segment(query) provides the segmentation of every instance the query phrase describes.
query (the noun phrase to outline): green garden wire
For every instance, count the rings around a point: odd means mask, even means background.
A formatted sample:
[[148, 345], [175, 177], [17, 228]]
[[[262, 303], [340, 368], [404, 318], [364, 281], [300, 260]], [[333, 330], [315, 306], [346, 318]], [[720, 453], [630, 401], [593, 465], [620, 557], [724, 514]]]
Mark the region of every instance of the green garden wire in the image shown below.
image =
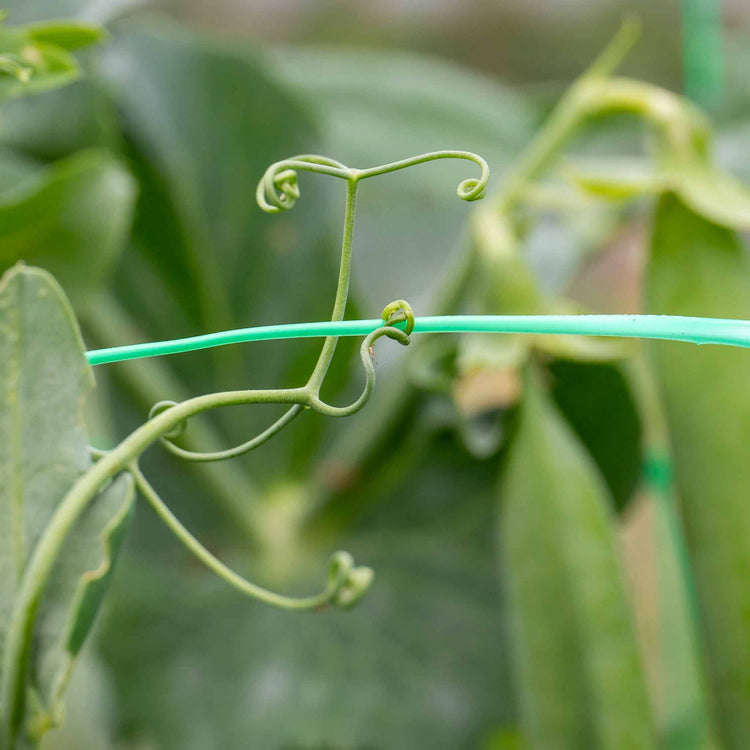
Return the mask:
[[[579, 335], [670, 340], [702, 344], [717, 344], [750, 348], [750, 321], [693, 317], [646, 315], [456, 315], [449, 316], [415, 317], [413, 333], [505, 333]], [[87, 357], [91, 365], [96, 365], [187, 352], [238, 343], [331, 336], [340, 337], [367, 335], [383, 325], [382, 319], [285, 324], [243, 328], [172, 340], [120, 346], [89, 351]]]

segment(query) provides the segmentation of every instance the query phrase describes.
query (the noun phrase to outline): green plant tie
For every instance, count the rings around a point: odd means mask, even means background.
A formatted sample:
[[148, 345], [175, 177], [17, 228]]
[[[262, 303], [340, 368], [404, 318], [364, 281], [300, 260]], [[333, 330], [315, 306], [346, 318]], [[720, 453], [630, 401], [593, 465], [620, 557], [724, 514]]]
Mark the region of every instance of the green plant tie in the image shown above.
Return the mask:
[[[414, 323], [414, 333], [507, 333], [580, 335], [672, 340], [701, 344], [718, 344], [750, 348], [750, 321], [693, 317], [642, 315], [455, 315], [449, 316], [417, 317]], [[141, 358], [166, 355], [247, 342], [318, 337], [366, 336], [384, 324], [381, 319], [302, 323], [262, 326], [231, 330], [178, 339], [107, 348], [89, 351], [87, 357], [91, 366]]]

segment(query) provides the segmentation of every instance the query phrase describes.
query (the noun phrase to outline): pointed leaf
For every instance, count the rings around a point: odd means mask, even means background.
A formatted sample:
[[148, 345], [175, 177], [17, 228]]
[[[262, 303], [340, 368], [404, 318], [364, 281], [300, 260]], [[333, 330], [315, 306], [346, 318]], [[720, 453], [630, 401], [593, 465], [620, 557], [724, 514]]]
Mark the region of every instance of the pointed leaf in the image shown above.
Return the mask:
[[531, 746], [542, 748], [644, 748], [653, 747], [648, 701], [628, 603], [625, 595], [612, 524], [611, 500], [590, 458], [532, 377], [527, 380], [519, 430], [512, 444], [500, 491], [501, 505], [500, 529], [502, 563], [517, 657], [517, 671], [523, 721]]

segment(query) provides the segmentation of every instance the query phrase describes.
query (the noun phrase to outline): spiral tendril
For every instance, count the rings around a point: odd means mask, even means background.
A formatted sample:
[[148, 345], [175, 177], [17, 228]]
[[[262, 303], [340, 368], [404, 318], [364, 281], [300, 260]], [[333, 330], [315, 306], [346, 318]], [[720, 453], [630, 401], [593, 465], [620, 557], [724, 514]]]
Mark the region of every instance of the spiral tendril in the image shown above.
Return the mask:
[[414, 328], [415, 322], [415, 316], [412, 308], [410, 304], [404, 300], [396, 300], [385, 307], [382, 313], [381, 317], [385, 325], [392, 326], [400, 322], [407, 322], [404, 331], [407, 336], [411, 334]]

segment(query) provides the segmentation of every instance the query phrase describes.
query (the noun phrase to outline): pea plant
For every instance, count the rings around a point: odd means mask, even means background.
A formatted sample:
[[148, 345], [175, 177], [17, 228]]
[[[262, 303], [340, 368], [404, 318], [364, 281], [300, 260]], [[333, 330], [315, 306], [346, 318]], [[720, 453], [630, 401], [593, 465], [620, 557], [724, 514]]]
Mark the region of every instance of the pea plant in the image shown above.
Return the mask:
[[[404, 425], [422, 402], [450, 403], [450, 425], [476, 473], [489, 471], [497, 509], [497, 541], [502, 597], [507, 614], [519, 737], [531, 747], [741, 747], [750, 732], [749, 639], [750, 512], [746, 500], [750, 399], [746, 385], [750, 336], [750, 259], [737, 233], [750, 228], [750, 192], [716, 164], [708, 118], [693, 104], [662, 88], [613, 74], [637, 38], [637, 27], [627, 23], [585, 74], [569, 89], [493, 193], [487, 161], [468, 150], [440, 150], [370, 168], [353, 168], [328, 157], [307, 154], [272, 162], [257, 185], [256, 204], [270, 215], [301, 205], [300, 173], [338, 178], [345, 186], [344, 220], [333, 309], [329, 322], [224, 331], [195, 338], [86, 351], [79, 325], [94, 338], [103, 325], [129, 339], [132, 333], [113, 304], [90, 289], [104, 264], [84, 279], [82, 299], [67, 300], [69, 236], [52, 230], [31, 241], [34, 196], [15, 195], [0, 207], [0, 259], [8, 268], [0, 284], [0, 749], [33, 747], [64, 720], [65, 696], [75, 665], [111, 586], [116, 560], [133, 518], [136, 493], [199, 561], [237, 591], [269, 606], [312, 613], [353, 607], [368, 593], [375, 573], [342, 550], [331, 555], [324, 589], [313, 596], [291, 597], [262, 587], [231, 568], [192, 535], [147, 477], [141, 456], [155, 444], [192, 465], [236, 518], [260, 535], [236, 494], [248, 486], [229, 461], [263, 447], [303, 419], [373, 414], [364, 431], [343, 434], [365, 476], [410, 450]], [[452, 275], [439, 317], [418, 317], [403, 298], [386, 305], [379, 320], [346, 321], [352, 282], [358, 192], [363, 181], [443, 159], [470, 161], [480, 173], [458, 184], [458, 198], [478, 205], [470, 210], [464, 262]], [[615, 508], [634, 491], [622, 449], [611, 460], [571, 417], [557, 386], [565, 367], [612, 362], [636, 405], [644, 429], [632, 436], [634, 463], [645, 462], [644, 480], [658, 520], [658, 542], [668, 570], [669, 611], [661, 614], [672, 638], [660, 671], [675, 681], [655, 685], [648, 679], [618, 547]], [[225, 389], [174, 399], [180, 387], [155, 363], [148, 383], [131, 374], [129, 385], [144, 398], [164, 388], [146, 421], [105, 450], [92, 431], [84, 408], [93, 388], [92, 365], [251, 340], [300, 336], [325, 336], [312, 368], [291, 388]], [[601, 208], [621, 221], [633, 211], [650, 214], [643, 308], [648, 315], [592, 316], [540, 284], [523, 250], [540, 212], [588, 217]], [[0, 30], [0, 96], [9, 99], [71, 83], [81, 72], [70, 52], [104, 38], [96, 27], [63, 23]], [[647, 153], [604, 162], [564, 154], [590, 121], [623, 113], [648, 128]], [[210, 425], [193, 417], [248, 405], [274, 405], [286, 409], [274, 422], [229, 449], [221, 446]], [[341, 407], [322, 397], [323, 384], [336, 377], [334, 354], [348, 335], [363, 336], [355, 358], [365, 379], [360, 395]], [[387, 407], [375, 405], [375, 343], [384, 336], [406, 346], [417, 332], [421, 338], [389, 385]], [[325, 488], [310, 478], [309, 504], [325, 529], [340, 522], [329, 510], [350, 487]], [[461, 394], [485, 382], [496, 413], [490, 429], [478, 430]], [[204, 303], [220, 329], [223, 291], [203, 265]], [[161, 189], [142, 168], [143, 189], [149, 198]], [[129, 200], [128, 178], [118, 172], [115, 191]], [[612, 337], [656, 339], [641, 347]], [[720, 421], [722, 430], [706, 433], [706, 424]], [[684, 342], [734, 345], [696, 348]], [[358, 502], [367, 493], [353, 481]], [[101, 233], [102, 247], [117, 232]]]

